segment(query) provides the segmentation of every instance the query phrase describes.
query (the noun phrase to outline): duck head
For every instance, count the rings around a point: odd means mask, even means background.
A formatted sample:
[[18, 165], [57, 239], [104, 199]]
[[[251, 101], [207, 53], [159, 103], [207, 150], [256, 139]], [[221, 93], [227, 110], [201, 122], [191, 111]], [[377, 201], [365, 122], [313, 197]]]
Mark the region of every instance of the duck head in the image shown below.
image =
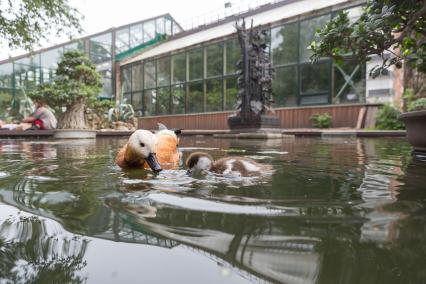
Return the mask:
[[187, 173], [190, 174], [204, 173], [208, 172], [211, 168], [213, 163], [213, 160], [212, 156], [207, 153], [203, 152], [193, 152], [195, 153], [190, 154], [186, 161], [186, 165], [188, 169]]
[[152, 132], [145, 130], [136, 130], [130, 137], [128, 143], [128, 147], [133, 160], [137, 159], [138, 160], [145, 160], [146, 162], [153, 171], [157, 173], [161, 171], [162, 169], [160, 165], [157, 160], [156, 154], [157, 146], [157, 138]]

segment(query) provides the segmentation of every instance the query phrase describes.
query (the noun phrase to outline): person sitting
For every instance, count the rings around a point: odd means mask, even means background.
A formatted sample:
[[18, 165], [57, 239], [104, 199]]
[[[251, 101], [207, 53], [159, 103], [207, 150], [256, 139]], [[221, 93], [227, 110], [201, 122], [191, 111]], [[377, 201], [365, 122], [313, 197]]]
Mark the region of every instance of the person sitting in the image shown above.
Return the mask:
[[35, 109], [34, 113], [27, 117], [22, 120], [23, 123], [32, 123], [32, 125], [31, 129], [37, 129], [42, 130], [55, 129], [57, 126], [57, 121], [55, 115], [49, 109], [47, 103], [36, 100], [35, 105], [36, 109]]

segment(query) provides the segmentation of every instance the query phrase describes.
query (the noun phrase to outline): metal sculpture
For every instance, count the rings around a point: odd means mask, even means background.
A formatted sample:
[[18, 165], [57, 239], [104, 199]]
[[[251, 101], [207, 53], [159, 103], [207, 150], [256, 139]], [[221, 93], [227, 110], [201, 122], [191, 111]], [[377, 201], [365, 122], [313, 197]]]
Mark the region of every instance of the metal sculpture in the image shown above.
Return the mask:
[[268, 43], [268, 35], [267, 30], [255, 30], [252, 23], [250, 30], [246, 29], [244, 19], [241, 25], [236, 24], [239, 43], [242, 51], [241, 59], [237, 62], [238, 76], [237, 84], [238, 88], [238, 96], [236, 112], [228, 118], [228, 123], [231, 130], [247, 129], [256, 130], [263, 128], [279, 128], [279, 119], [272, 115], [273, 111], [271, 107], [272, 100], [272, 76], [273, 70], [269, 58], [269, 52], [267, 51]]

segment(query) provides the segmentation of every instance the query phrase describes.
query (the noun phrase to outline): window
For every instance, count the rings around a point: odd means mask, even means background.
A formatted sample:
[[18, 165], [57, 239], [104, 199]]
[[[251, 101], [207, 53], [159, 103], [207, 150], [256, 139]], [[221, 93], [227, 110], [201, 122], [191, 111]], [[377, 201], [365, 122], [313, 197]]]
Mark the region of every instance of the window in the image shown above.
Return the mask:
[[179, 85], [172, 86], [171, 89], [171, 113], [174, 114], [181, 114], [185, 112], [185, 85], [183, 84], [177, 84]]
[[184, 53], [180, 53], [182, 54], [177, 54], [172, 56], [172, 74], [172, 79], [173, 83], [178, 83], [185, 82], [186, 80], [186, 54]]
[[273, 81], [273, 97], [275, 101], [274, 107], [287, 106], [297, 106], [298, 90], [298, 81], [297, 66], [291, 66], [289, 67], [277, 68], [275, 73], [275, 77]]
[[170, 85], [170, 57], [163, 57], [165, 58], [158, 59], [157, 62], [157, 86], [161, 86]]
[[222, 104], [223, 106], [222, 99], [222, 80], [215, 79], [211, 79], [206, 81], [206, 111], [220, 111], [223, 109]]
[[143, 89], [143, 66], [142, 64], [132, 65], [132, 91], [139, 91]]
[[155, 115], [156, 109], [156, 98], [157, 94], [156, 93], [156, 89], [153, 89], [149, 90], [145, 90], [143, 94], [143, 112], [144, 116], [148, 116]]
[[223, 74], [223, 48], [222, 44], [216, 44], [214, 45], [209, 46], [206, 48], [207, 56], [207, 77], [220, 76]]
[[305, 64], [300, 66], [301, 86], [301, 95], [308, 95], [325, 94], [323, 93], [329, 94], [330, 88], [330, 62], [322, 62], [324, 63], [310, 64]]
[[311, 50], [308, 49], [310, 45], [313, 40], [317, 40], [317, 37], [315, 36], [316, 30], [322, 28], [330, 19], [330, 13], [325, 15], [310, 19], [300, 22], [300, 37], [299, 46], [300, 62], [309, 62], [310, 58], [312, 54]]
[[237, 95], [238, 91], [237, 86], [237, 78], [235, 77], [230, 77], [225, 80], [225, 110], [235, 110], [237, 102]]
[[201, 79], [204, 77], [203, 74], [203, 49], [199, 48], [201, 49], [198, 49], [192, 50], [188, 52], [189, 62], [189, 80]]
[[134, 47], [142, 43], [143, 43], [143, 24], [138, 24], [130, 27], [130, 47]]
[[155, 36], [155, 21], [153, 20], [151, 21], [145, 22], [143, 26], [144, 30], [143, 32], [144, 42], [146, 42], [153, 39]]
[[358, 64], [355, 62], [346, 60], [341, 64], [334, 64], [334, 82], [333, 99], [333, 103], [348, 103], [361, 102], [365, 100], [365, 84], [366, 86], [365, 78], [366, 74], [365, 73], [366, 67], [362, 64]]
[[116, 31], [116, 40], [115, 38], [116, 53], [119, 53], [128, 50], [130, 47], [130, 31], [128, 26], [127, 28], [121, 29]]
[[190, 113], [194, 113], [203, 112], [204, 108], [203, 106], [204, 104], [203, 83], [202, 80], [198, 82], [190, 83], [188, 87], [187, 108], [187, 112]]
[[171, 111], [169, 111], [170, 105], [170, 88], [168, 87], [164, 87], [162, 88], [158, 88], [157, 91], [157, 101], [156, 114], [158, 115], [162, 115], [167, 114]]
[[155, 62], [153, 61], [149, 62], [146, 62], [144, 65], [144, 88], [146, 89], [151, 88], [155, 88], [156, 86], [156, 70]]
[[294, 23], [274, 28], [271, 31], [271, 40], [272, 58], [272, 62], [274, 66], [287, 64], [296, 63], [298, 59], [298, 49], [297, 45], [298, 41], [298, 23]]
[[123, 93], [130, 92], [131, 90], [131, 69], [129, 68], [122, 68], [121, 73], [121, 83], [122, 91]]
[[132, 95], [132, 105], [135, 111], [136, 110], [142, 110], [143, 107], [142, 102], [142, 92], [134, 92]]
[[241, 60], [241, 49], [239, 43], [237, 39], [234, 39], [227, 42], [226, 43], [226, 74], [233, 74], [235, 73], [237, 69], [236, 65], [239, 60]]
[[159, 34], [165, 34], [165, 24], [164, 19], [162, 16], [161, 18], [157, 18], [156, 21], [156, 33]]

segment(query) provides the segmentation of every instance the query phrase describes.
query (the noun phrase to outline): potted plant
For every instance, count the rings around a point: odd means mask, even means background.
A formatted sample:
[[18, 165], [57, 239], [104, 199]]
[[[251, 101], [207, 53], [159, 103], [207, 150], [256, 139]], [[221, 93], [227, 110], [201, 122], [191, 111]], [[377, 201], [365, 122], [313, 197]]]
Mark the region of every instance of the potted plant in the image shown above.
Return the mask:
[[415, 152], [426, 152], [426, 97], [420, 92], [415, 95], [413, 89], [407, 89], [404, 96], [406, 109], [407, 111], [401, 114], [400, 118], [404, 123], [406, 127], [407, 131], [407, 138], [409, 142], [413, 147]]
[[39, 85], [36, 90], [29, 94], [31, 98], [46, 102], [56, 111], [58, 118], [58, 126], [55, 132], [55, 138], [96, 138], [96, 131], [89, 129], [85, 110], [89, 107], [96, 109], [96, 105], [99, 104], [97, 97], [101, 90], [102, 85], [100, 76], [96, 69], [96, 67], [84, 53], [75, 50], [71, 50], [64, 53], [62, 58], [57, 67], [55, 79], [50, 83]]

